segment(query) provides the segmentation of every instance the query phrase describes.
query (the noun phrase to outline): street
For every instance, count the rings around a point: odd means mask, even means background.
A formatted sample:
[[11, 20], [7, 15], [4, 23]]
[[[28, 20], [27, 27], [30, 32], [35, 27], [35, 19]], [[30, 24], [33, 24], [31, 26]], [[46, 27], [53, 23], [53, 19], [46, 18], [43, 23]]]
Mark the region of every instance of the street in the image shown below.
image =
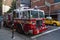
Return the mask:
[[12, 37], [12, 33], [10, 29], [8, 28], [1, 28], [0, 31], [0, 40], [25, 40], [26, 37], [16, 32], [15, 33], [15, 39], [10, 38]]
[[57, 30], [48, 34], [38, 37], [37, 40], [40, 40], [38, 39], [43, 40], [60, 40], [60, 29], [58, 30]]
[[50, 29], [45, 32], [34, 36], [28, 37], [30, 36], [23, 35], [19, 33], [15, 32], [15, 39], [13, 39], [11, 38], [12, 34], [10, 29], [8, 28], [1, 28], [0, 31], [0, 40], [60, 40], [60, 27], [55, 27], [51, 26], [51, 28], [48, 28]]

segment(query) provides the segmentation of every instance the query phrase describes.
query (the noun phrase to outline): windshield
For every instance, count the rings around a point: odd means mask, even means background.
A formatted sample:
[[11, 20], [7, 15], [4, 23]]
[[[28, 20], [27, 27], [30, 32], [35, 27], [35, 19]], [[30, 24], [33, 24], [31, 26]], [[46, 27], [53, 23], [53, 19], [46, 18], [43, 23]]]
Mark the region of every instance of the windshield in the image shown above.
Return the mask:
[[31, 11], [31, 18], [44, 18], [45, 17], [44, 12], [38, 11]]
[[31, 11], [31, 18], [38, 18], [38, 11]]
[[39, 11], [39, 16], [40, 18], [44, 18], [45, 17], [43, 12]]

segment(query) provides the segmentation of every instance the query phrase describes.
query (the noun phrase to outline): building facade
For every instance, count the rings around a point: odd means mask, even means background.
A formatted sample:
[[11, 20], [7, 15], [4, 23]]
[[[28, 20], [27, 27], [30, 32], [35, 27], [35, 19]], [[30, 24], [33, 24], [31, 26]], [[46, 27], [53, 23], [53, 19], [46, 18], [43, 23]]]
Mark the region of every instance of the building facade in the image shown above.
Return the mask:
[[[60, 10], [60, 3], [57, 3], [60, 2], [60, 0], [31, 0], [31, 8], [34, 8], [36, 5], [39, 9], [41, 9], [45, 11], [46, 16], [49, 16], [49, 12], [50, 12], [50, 16], [52, 16], [54, 19], [57, 19], [60, 20], [59, 18], [60, 18], [60, 15], [59, 15], [60, 13], [57, 11]], [[47, 3], [48, 5], [50, 4], [50, 6], [48, 7], [48, 6], [46, 6], [45, 2], [49, 2]], [[48, 3], [50, 3], [48, 4]], [[53, 5], [52, 5], [53, 4]]]
[[[41, 9], [45, 11], [46, 12], [48, 12], [48, 8], [45, 4], [45, 1], [46, 1], [51, 4], [55, 3], [54, 2], [54, 0], [42, 0], [37, 1], [35, 0], [31, 0], [31, 6], [32, 8], [36, 6]], [[44, 7], [41, 7], [42, 6]]]
[[22, 4], [25, 6], [30, 7], [30, 0], [17, 0], [16, 3], [16, 8], [19, 8], [21, 5]]
[[30, 6], [30, 0], [21, 0], [21, 4], [25, 4], [26, 6]]

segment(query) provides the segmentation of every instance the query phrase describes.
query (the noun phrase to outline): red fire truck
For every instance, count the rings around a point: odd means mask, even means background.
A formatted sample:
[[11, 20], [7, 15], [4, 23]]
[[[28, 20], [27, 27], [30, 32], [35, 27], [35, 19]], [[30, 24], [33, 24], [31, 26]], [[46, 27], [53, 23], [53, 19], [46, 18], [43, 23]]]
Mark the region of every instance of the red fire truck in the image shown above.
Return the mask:
[[14, 26], [18, 32], [27, 34], [31, 34], [35, 35], [43, 32], [47, 30], [47, 28], [44, 21], [45, 19], [45, 15], [43, 10], [35, 9], [23, 8], [18, 8], [20, 9], [15, 9], [12, 14], [12, 15], [10, 14], [8, 15], [8, 19], [6, 23], [4, 23], [8, 26], [9, 26], [11, 22], [11, 17], [14, 21]]
[[18, 32], [23, 33], [24, 32], [26, 34], [30, 34], [28, 33], [35, 35], [43, 32], [47, 30], [47, 28], [44, 21], [45, 19], [45, 15], [43, 10], [35, 9], [30, 9], [25, 8], [21, 9], [17, 9], [13, 11], [14, 24], [14, 26], [17, 30]]

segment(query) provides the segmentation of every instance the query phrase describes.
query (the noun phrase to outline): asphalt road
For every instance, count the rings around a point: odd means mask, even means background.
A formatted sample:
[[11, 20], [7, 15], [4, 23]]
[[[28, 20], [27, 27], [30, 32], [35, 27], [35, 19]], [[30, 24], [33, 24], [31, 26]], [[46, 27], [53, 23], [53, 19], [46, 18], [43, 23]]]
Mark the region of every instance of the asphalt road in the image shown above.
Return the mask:
[[35, 38], [37, 40], [60, 40], [60, 29], [55, 31], [42, 36]]
[[[50, 27], [46, 32], [47, 34], [45, 34], [41, 33], [44, 35], [38, 34], [41, 36], [35, 36], [37, 35], [31, 37], [36, 37], [32, 39], [30, 39], [32, 38], [25, 35], [23, 35], [19, 33], [15, 32], [15, 38], [16, 36], [15, 40], [60, 40], [60, 26], [58, 30], [57, 28], [59, 27], [55, 27], [51, 26]], [[3, 40], [11, 40], [11, 33], [10, 29], [2, 28], [4, 29], [0, 29], [0, 39]], [[54, 29], [55, 31], [53, 31]], [[48, 26], [47, 25], [47, 27], [48, 27]], [[55, 29], [56, 29], [57, 30], [55, 30]], [[51, 31], [50, 32], [50, 30], [51, 30]], [[49, 32], [47, 32], [47, 31], [48, 31]]]

